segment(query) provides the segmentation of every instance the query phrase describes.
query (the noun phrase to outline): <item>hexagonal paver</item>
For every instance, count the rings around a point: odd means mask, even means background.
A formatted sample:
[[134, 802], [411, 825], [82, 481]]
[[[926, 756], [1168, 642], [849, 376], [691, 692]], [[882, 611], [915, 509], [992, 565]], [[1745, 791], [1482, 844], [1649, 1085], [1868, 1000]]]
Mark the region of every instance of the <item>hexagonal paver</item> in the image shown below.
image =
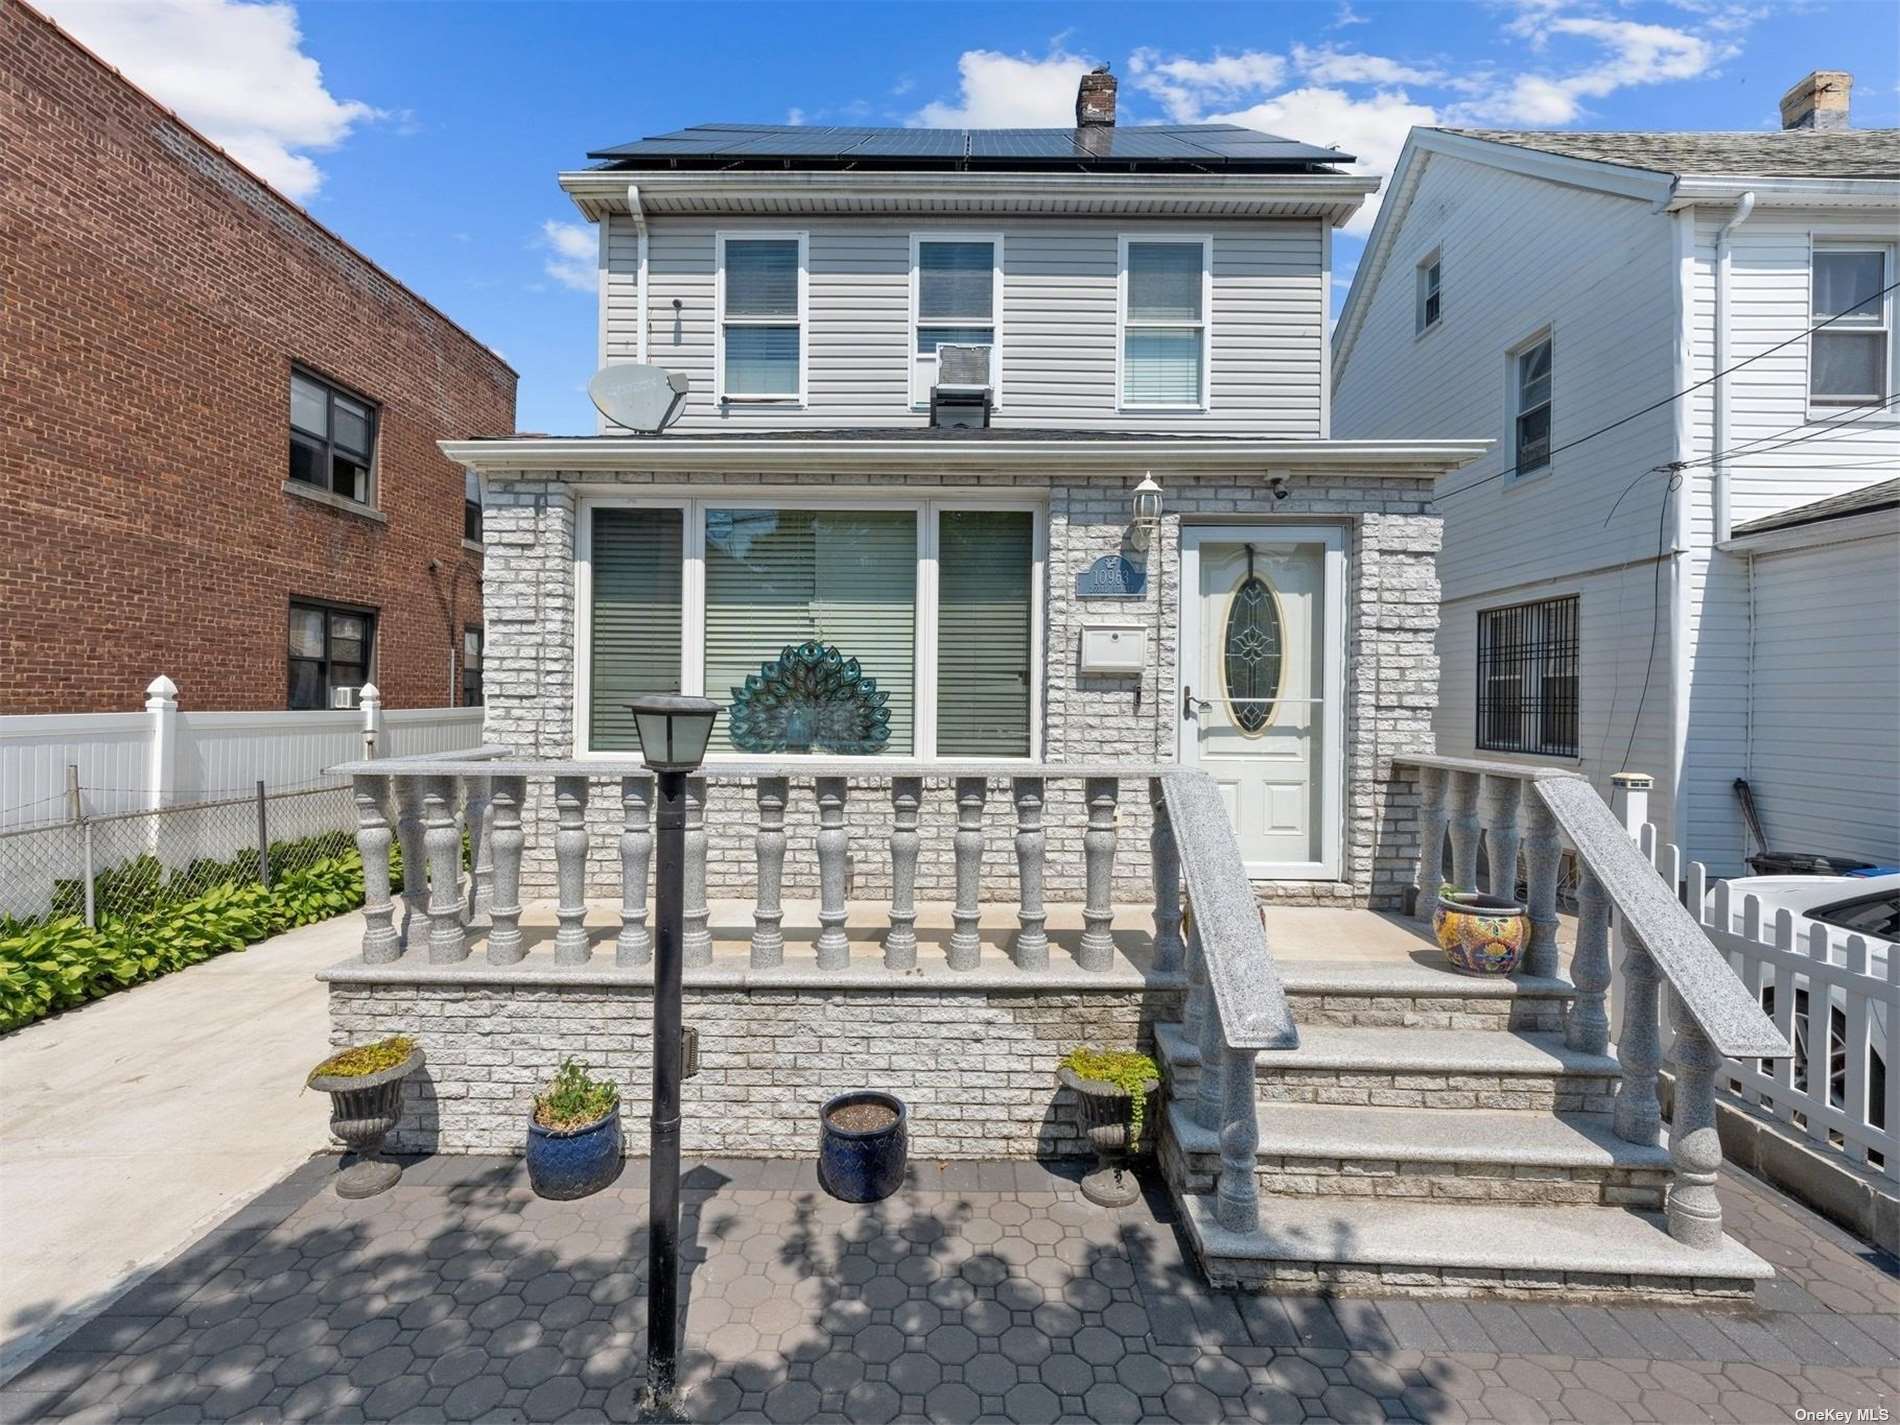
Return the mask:
[[944, 1383], [931, 1390], [925, 1398], [925, 1412], [934, 1425], [970, 1425], [981, 1413], [981, 1399], [969, 1387], [960, 1383]]
[[503, 1375], [509, 1386], [516, 1389], [531, 1389], [559, 1373], [565, 1360], [558, 1348], [551, 1346], [537, 1346], [508, 1359]]
[[765, 1418], [788, 1425], [795, 1425], [808, 1419], [818, 1411], [821, 1401], [820, 1392], [809, 1382], [794, 1381], [785, 1383], [767, 1393], [763, 1405]]
[[1111, 1365], [1120, 1360], [1126, 1350], [1121, 1337], [1101, 1326], [1088, 1326], [1074, 1334], [1073, 1343], [1076, 1354], [1095, 1365]]
[[834, 1350], [813, 1364], [811, 1374], [812, 1381], [822, 1392], [847, 1392], [863, 1378], [866, 1364], [862, 1357], [849, 1352]]
[[530, 1391], [522, 1407], [531, 1421], [558, 1421], [568, 1418], [580, 1405], [586, 1391], [577, 1377], [564, 1375], [551, 1378]]
[[1135, 1422], [1142, 1419], [1143, 1412], [1140, 1399], [1124, 1387], [1110, 1383], [1101, 1383], [1089, 1388], [1083, 1396], [1086, 1411], [1090, 1419], [1098, 1425], [1118, 1425], [1122, 1422]]
[[1001, 1334], [998, 1347], [1006, 1357], [1020, 1365], [1034, 1365], [1039, 1363], [1051, 1353], [1052, 1345], [1046, 1334], [1032, 1326], [1013, 1326]]
[[938, 1327], [925, 1338], [925, 1349], [936, 1359], [945, 1365], [961, 1364], [976, 1355], [979, 1349], [979, 1341], [975, 1334], [964, 1326], [951, 1324]]
[[391, 1345], [383, 1348], [356, 1362], [349, 1372], [352, 1383], [360, 1387], [375, 1387], [409, 1370], [416, 1364], [413, 1354], [407, 1347]]
[[905, 1339], [902, 1333], [891, 1325], [878, 1323], [859, 1330], [851, 1340], [849, 1348], [866, 1361], [874, 1363], [888, 1363], [904, 1353]]

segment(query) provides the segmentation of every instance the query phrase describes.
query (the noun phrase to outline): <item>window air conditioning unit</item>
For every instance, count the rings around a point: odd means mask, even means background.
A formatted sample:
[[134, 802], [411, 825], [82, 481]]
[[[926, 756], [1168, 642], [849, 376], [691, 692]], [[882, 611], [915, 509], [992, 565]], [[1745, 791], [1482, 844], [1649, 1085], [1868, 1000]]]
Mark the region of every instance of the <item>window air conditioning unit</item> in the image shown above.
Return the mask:
[[333, 688], [330, 690], [329, 705], [332, 710], [350, 710], [359, 707], [360, 688], [351, 686]]
[[938, 367], [937, 380], [931, 391], [931, 422], [933, 426], [952, 428], [981, 428], [989, 426], [993, 392], [993, 347], [988, 344], [945, 344], [937, 346]]

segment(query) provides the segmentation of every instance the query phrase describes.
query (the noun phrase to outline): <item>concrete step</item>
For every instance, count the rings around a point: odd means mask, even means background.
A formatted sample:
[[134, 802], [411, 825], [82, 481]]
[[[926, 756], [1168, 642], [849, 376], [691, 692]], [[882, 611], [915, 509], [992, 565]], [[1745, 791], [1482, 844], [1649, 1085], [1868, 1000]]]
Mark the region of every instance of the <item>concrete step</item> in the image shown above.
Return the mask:
[[[1258, 1108], [1257, 1178], [1263, 1191], [1278, 1195], [1621, 1206], [1661, 1210], [1672, 1167], [1667, 1148], [1627, 1143], [1617, 1138], [1606, 1115], [1557, 1116], [1535, 1111], [1475, 1110], [1455, 1115], [1420, 1109], [1277, 1103]], [[1194, 1123], [1187, 1104], [1171, 1104], [1161, 1152], [1171, 1182], [1182, 1192], [1211, 1192], [1219, 1170], [1219, 1135]]]
[[1290, 961], [1278, 965], [1296, 1023], [1345, 1027], [1396, 1027], [1454, 1029], [1512, 1029], [1560, 1031], [1577, 990], [1563, 979], [1522, 975], [1509, 977], [1469, 976], [1452, 970], [1434, 950], [1403, 958], [1372, 962]]
[[1260, 1291], [1352, 1293], [1747, 1304], [1755, 1282], [1774, 1275], [1769, 1263], [1730, 1238], [1709, 1252], [1686, 1247], [1669, 1236], [1660, 1214], [1591, 1206], [1558, 1207], [1402, 1201], [1330, 1197], [1262, 1199], [1260, 1231], [1236, 1234], [1218, 1225], [1212, 1195], [1190, 1195], [1180, 1199], [1184, 1224], [1212, 1285]]
[[[1614, 1058], [1567, 1049], [1560, 1035], [1544, 1032], [1310, 1025], [1300, 1027], [1300, 1046], [1293, 1050], [1260, 1052], [1257, 1062], [1258, 1095], [1263, 1101], [1428, 1109], [1539, 1109], [1563, 1113], [1604, 1113], [1611, 1110], [1619, 1069]], [[1198, 1083], [1198, 1049], [1188, 1044], [1178, 1024], [1161, 1024], [1155, 1031], [1173, 1095], [1185, 1099]]]

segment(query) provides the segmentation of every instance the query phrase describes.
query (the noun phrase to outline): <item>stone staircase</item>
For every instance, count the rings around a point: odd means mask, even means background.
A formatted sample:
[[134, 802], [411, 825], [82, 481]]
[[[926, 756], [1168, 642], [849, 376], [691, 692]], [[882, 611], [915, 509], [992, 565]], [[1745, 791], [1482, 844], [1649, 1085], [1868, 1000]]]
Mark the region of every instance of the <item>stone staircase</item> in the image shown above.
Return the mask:
[[1160, 1025], [1156, 1039], [1168, 1102], [1158, 1152], [1203, 1267], [1216, 1285], [1268, 1291], [1746, 1302], [1769, 1266], [1728, 1238], [1710, 1252], [1673, 1240], [1661, 1215], [1672, 1173], [1668, 1148], [1622, 1141], [1610, 1122], [1620, 1069], [1615, 1058], [1566, 1048], [1562, 1027], [1577, 991], [1559, 978], [1468, 978], [1421, 955], [1406, 960], [1333, 964], [1293, 962], [1278, 966], [1301, 1040], [1298, 1049], [1259, 1053], [1255, 1074], [1260, 1231], [1239, 1234], [1219, 1226], [1214, 1207], [1220, 1134], [1194, 1120], [1201, 1056], [1178, 1025]]

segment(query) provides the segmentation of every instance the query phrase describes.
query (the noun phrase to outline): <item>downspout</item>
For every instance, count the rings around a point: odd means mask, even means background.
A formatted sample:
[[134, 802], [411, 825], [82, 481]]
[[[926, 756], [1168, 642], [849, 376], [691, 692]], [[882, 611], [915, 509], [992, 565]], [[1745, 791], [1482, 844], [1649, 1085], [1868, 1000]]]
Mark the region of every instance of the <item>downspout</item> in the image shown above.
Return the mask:
[[641, 363], [647, 362], [649, 341], [648, 323], [648, 229], [637, 184], [628, 184], [627, 195], [629, 210], [636, 234], [637, 290], [636, 294], [637, 332], [636, 360]]
[[1729, 304], [1728, 295], [1731, 260], [1730, 237], [1750, 217], [1757, 202], [1754, 190], [1742, 192], [1730, 217], [1715, 238], [1714, 372], [1712, 452], [1712, 489], [1713, 543], [1718, 547], [1729, 539], [1731, 526], [1726, 454], [1729, 441], [1728, 379], [1720, 374], [1728, 369]]

